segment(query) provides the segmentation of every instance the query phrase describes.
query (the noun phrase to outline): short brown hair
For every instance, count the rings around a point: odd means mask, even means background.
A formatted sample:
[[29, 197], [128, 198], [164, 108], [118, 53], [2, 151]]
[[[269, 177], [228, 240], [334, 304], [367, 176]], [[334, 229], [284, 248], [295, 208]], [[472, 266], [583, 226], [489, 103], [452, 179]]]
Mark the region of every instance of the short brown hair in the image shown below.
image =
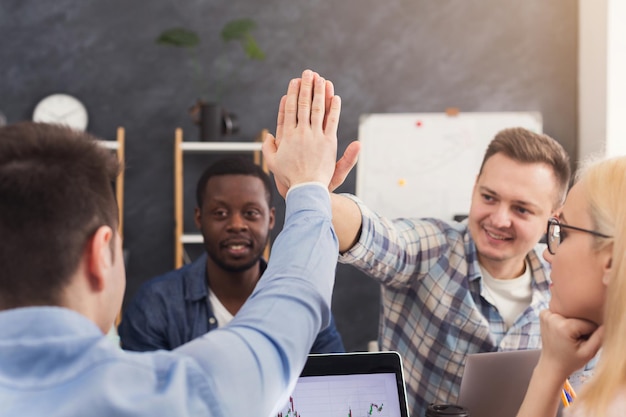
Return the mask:
[[58, 305], [61, 293], [78, 266], [88, 240], [100, 226], [109, 225], [115, 232], [118, 223], [117, 210], [112, 184], [120, 169], [118, 161], [110, 151], [97, 144], [94, 136], [59, 125], [23, 122], [0, 128], [0, 235], [2, 239], [0, 252], [0, 310], [30, 305]]
[[570, 183], [571, 169], [569, 156], [562, 146], [553, 138], [545, 134], [536, 133], [521, 127], [500, 130], [487, 147], [479, 172], [480, 175], [487, 160], [494, 155], [500, 153], [516, 161], [523, 163], [544, 163], [551, 167], [557, 181], [558, 193], [555, 208], [563, 204]]

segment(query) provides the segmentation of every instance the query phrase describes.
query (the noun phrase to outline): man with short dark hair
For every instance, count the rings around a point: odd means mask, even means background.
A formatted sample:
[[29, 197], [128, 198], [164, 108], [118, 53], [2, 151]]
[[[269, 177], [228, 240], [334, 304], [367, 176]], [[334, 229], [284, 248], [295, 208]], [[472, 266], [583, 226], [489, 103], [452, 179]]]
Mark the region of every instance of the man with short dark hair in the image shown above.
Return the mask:
[[[275, 222], [275, 209], [272, 204], [273, 186], [270, 177], [248, 157], [228, 157], [217, 161], [205, 169], [197, 183], [195, 217], [196, 225], [203, 235], [205, 252], [194, 262], [150, 280], [143, 284], [125, 311], [119, 329], [122, 346], [126, 350], [145, 351], [161, 349], [170, 350], [229, 323], [252, 293], [267, 264], [262, 256]], [[321, 331], [311, 349], [311, 353], [329, 353], [344, 352], [344, 347], [331, 315], [330, 325]]]
[[336, 133], [341, 100], [326, 93], [331, 90], [324, 80], [310, 71], [303, 72], [302, 81], [291, 81], [285, 101], [289, 101], [288, 128], [282, 130], [280, 150], [269, 134], [262, 147], [269, 167], [287, 188], [285, 227], [274, 242], [271, 260], [249, 299], [230, 323], [170, 352], [162, 351], [144, 353], [126, 352], [116, 347], [103, 335], [110, 329], [121, 306], [125, 284], [121, 237], [117, 231], [117, 210], [111, 184], [119, 168], [113, 156], [95, 142], [90, 135], [59, 126], [34, 123], [22, 123], [0, 128], [0, 330], [0, 416], [102, 417], [119, 416], [271, 416], [286, 401], [304, 365], [309, 350], [320, 329], [328, 325], [338, 246], [332, 224], [328, 188], [336, 162]]

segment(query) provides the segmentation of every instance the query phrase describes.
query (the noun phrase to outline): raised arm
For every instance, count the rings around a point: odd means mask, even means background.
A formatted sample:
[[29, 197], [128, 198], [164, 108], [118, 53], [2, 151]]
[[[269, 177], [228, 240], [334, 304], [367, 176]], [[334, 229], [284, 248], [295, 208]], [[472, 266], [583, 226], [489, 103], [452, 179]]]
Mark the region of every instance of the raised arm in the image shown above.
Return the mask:
[[356, 203], [352, 200], [344, 196], [336, 194], [331, 194], [331, 200], [333, 217], [332, 219], [339, 243], [339, 252], [343, 253], [349, 250], [358, 241], [361, 231], [362, 221], [361, 212]]
[[[331, 194], [331, 198], [333, 217], [333, 223], [339, 242], [339, 249], [340, 253], [346, 252], [356, 243], [361, 233], [362, 219], [360, 210], [355, 202], [343, 196], [336, 194]], [[337, 162], [329, 188], [332, 192], [343, 183], [348, 174], [355, 165], [357, 161], [361, 145], [359, 141], [354, 141], [349, 144], [340, 160]]]
[[[175, 351], [191, 356], [204, 370], [211, 387], [206, 396], [212, 396], [220, 415], [246, 416], [255, 415], [274, 415], [287, 399], [304, 365], [308, 353], [319, 331], [330, 323], [330, 309], [335, 272], [338, 243], [332, 226], [328, 185], [333, 175], [336, 159], [336, 131], [340, 108], [340, 99], [336, 96], [326, 105], [324, 80], [310, 71], [305, 71], [301, 80], [291, 80], [283, 106], [285, 121], [279, 148], [271, 136], [264, 141], [263, 150], [269, 167], [287, 190], [285, 226], [275, 241], [267, 269], [252, 294], [233, 320], [229, 324], [183, 346]], [[324, 113], [327, 106], [331, 114], [324, 125]]]

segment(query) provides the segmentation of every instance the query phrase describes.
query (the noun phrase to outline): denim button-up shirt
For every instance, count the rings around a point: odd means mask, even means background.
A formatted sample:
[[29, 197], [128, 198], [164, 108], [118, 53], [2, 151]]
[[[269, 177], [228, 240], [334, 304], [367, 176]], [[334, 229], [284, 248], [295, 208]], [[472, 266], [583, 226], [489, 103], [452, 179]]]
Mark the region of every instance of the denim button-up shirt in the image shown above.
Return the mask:
[[[123, 348], [127, 350], [140, 351], [150, 351], [160, 349], [171, 350], [208, 332], [217, 328], [218, 324], [208, 299], [209, 289], [207, 283], [207, 255], [205, 253], [192, 263], [148, 281], [140, 288], [129, 306], [125, 310], [122, 321], [118, 330]], [[311, 353], [333, 353], [345, 351], [341, 337], [331, 316], [330, 325], [319, 333], [311, 349]], [[261, 272], [265, 271], [267, 263], [261, 259]]]

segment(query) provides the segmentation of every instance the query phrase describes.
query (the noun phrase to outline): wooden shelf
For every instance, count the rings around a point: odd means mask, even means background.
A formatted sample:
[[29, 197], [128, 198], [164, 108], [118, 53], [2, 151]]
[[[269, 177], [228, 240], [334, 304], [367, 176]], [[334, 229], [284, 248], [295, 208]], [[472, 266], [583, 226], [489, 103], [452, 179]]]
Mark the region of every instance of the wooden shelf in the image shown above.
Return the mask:
[[[117, 141], [103, 140], [99, 140], [98, 142], [102, 147], [113, 150], [117, 150], [120, 149], [120, 143], [116, 140]], [[124, 129], [122, 128], [118, 128], [122, 130]]]
[[198, 152], [238, 152], [261, 151], [262, 144], [258, 142], [181, 142], [181, 151]]
[[[181, 128], [177, 128], [175, 132], [174, 158], [174, 259], [175, 268], [180, 268], [183, 264], [184, 244], [200, 244], [204, 243], [202, 235], [198, 233], [188, 234], [183, 234], [183, 164], [183, 152], [192, 153], [247, 152], [252, 152], [256, 164], [261, 165], [266, 172], [268, 171], [266, 164], [262, 159], [262, 141], [268, 131], [264, 128], [257, 137], [256, 142], [187, 142], [183, 141], [183, 132]], [[265, 257], [269, 257], [269, 244], [265, 251]]]
[[183, 234], [180, 239], [181, 244], [200, 244], [204, 243], [203, 238], [201, 234]]
[[[98, 140], [99, 145], [107, 149], [115, 151], [119, 162], [122, 167], [124, 166], [125, 158], [125, 129], [122, 127], [117, 127], [116, 140]], [[116, 178], [115, 185], [116, 200], [118, 207], [119, 224], [118, 231], [123, 238], [123, 223], [124, 215], [123, 217], [124, 203], [124, 168], [122, 169]]]

